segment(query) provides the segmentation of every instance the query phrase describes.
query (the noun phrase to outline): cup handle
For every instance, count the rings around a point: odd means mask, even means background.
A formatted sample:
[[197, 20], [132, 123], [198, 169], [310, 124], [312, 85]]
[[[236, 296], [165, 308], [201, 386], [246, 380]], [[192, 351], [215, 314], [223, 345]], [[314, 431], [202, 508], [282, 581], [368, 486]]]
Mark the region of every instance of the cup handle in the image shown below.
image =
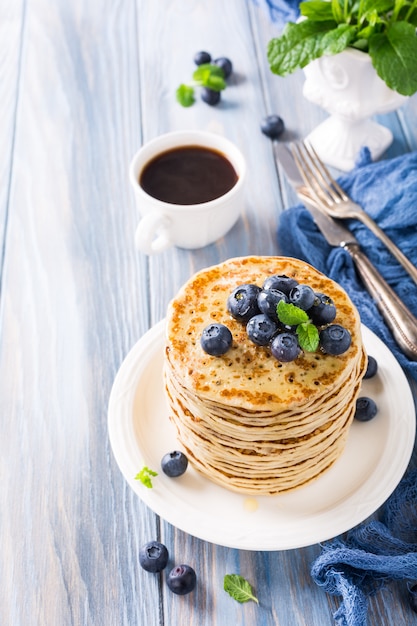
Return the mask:
[[147, 214], [142, 217], [137, 227], [135, 234], [135, 246], [142, 252], [149, 255], [160, 252], [173, 245], [170, 235], [170, 229], [171, 221], [168, 216], [157, 212]]

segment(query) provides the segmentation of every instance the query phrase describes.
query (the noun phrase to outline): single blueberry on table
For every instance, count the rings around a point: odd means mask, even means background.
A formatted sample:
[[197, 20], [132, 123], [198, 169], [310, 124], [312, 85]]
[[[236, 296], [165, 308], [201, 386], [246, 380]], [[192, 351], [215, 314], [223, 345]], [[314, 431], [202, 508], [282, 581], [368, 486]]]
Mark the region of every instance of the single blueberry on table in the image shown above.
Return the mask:
[[234, 289], [227, 299], [227, 308], [229, 312], [237, 321], [246, 322], [253, 316], [260, 313], [257, 299], [261, 289], [259, 286], [252, 284], [243, 284]]
[[208, 52], [204, 51], [198, 51], [194, 56], [194, 63], [198, 66], [203, 64], [207, 64], [211, 63], [211, 56]]
[[190, 565], [182, 564], [173, 568], [168, 575], [167, 580], [167, 584], [170, 590], [176, 594], [183, 595], [190, 593], [195, 588], [197, 579], [195, 571]]
[[365, 422], [371, 420], [377, 413], [378, 409], [375, 401], [371, 398], [363, 396], [358, 398], [356, 402], [356, 408], [354, 418], [359, 421]]
[[289, 302], [302, 309], [306, 311], [312, 307], [314, 303], [315, 299], [315, 293], [313, 289], [308, 285], [300, 284], [291, 289], [288, 298], [289, 298]]
[[272, 319], [266, 315], [262, 313], [252, 317], [248, 322], [246, 327], [247, 335], [252, 342], [259, 346], [265, 346], [269, 344], [277, 332], [278, 328], [277, 324]]
[[271, 289], [276, 289], [282, 292], [288, 296], [291, 289], [297, 286], [299, 282], [295, 279], [284, 275], [272, 275], [267, 278], [264, 282], [262, 287], [264, 291]]
[[211, 106], [214, 106], [218, 104], [221, 98], [221, 93], [220, 91], [216, 91], [207, 87], [203, 87], [201, 90], [201, 99], [207, 104]]
[[232, 74], [233, 68], [232, 62], [228, 58], [224, 57], [221, 57], [214, 60], [213, 63], [222, 69], [224, 74], [224, 78], [227, 79]]
[[277, 115], [269, 115], [261, 121], [261, 132], [271, 139], [278, 139], [285, 129], [285, 126], [282, 118]]
[[296, 335], [289, 333], [279, 333], [274, 338], [271, 344], [271, 353], [276, 359], [282, 362], [289, 362], [295, 360], [299, 355], [301, 350]]
[[273, 320], [278, 323], [279, 321], [277, 313], [277, 306], [280, 301], [288, 302], [288, 298], [283, 292], [276, 289], [271, 289], [267, 290], [261, 290], [258, 295], [258, 306], [261, 312], [268, 316]]
[[308, 309], [307, 312], [310, 318], [314, 324], [319, 325], [324, 325], [333, 322], [336, 316], [336, 308], [334, 304], [332, 299], [328, 296], [322, 293], [316, 293], [314, 302], [311, 308]]
[[364, 377], [364, 379], [368, 379], [373, 377], [376, 375], [378, 368], [378, 364], [376, 360], [373, 356], [368, 355], [368, 362], [366, 371]]
[[169, 555], [166, 546], [157, 541], [151, 541], [140, 548], [139, 555], [139, 562], [142, 568], [149, 572], [154, 573], [161, 572], [167, 565]]
[[232, 334], [229, 328], [222, 324], [212, 323], [203, 329], [200, 341], [202, 349], [208, 354], [212, 356], [220, 356], [226, 353], [231, 347], [233, 339]]
[[172, 477], [177, 477], [182, 475], [186, 470], [188, 466], [188, 458], [183, 452], [179, 451], [174, 451], [168, 453], [164, 455], [161, 461], [161, 466], [163, 471], [167, 476]]
[[319, 340], [322, 350], [326, 353], [332, 355], [340, 355], [347, 351], [351, 343], [351, 336], [349, 330], [338, 324], [331, 324], [319, 332]]

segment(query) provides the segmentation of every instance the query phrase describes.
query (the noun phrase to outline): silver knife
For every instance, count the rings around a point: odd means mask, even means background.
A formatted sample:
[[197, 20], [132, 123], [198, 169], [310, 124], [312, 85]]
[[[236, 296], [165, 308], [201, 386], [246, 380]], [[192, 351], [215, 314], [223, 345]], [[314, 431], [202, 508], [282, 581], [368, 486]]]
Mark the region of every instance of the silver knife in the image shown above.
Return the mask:
[[353, 260], [364, 285], [372, 297], [398, 345], [407, 357], [412, 360], [417, 360], [417, 320], [372, 264], [361, 249], [354, 235], [337, 220], [320, 211], [313, 198], [309, 197], [296, 163], [288, 147], [284, 144], [273, 141], [276, 163], [282, 167], [288, 180], [307, 209], [311, 214], [317, 226], [329, 244], [333, 246], [341, 246], [350, 254]]

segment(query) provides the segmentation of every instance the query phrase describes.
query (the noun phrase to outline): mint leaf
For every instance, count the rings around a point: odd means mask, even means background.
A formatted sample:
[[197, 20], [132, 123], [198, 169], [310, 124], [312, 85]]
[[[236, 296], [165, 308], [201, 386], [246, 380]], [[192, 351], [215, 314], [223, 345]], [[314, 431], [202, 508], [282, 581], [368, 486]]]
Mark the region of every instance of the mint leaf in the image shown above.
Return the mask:
[[194, 71], [193, 76], [193, 80], [197, 83], [202, 86], [207, 87], [216, 91], [220, 91], [226, 88], [226, 82], [224, 78], [224, 72], [222, 68], [214, 64], [202, 64]]
[[228, 574], [224, 576], [224, 590], [234, 599], [240, 603], [243, 603], [252, 600], [259, 604], [258, 600], [253, 593], [251, 585], [242, 576], [235, 574]]
[[386, 32], [372, 35], [369, 40], [369, 53], [372, 59], [373, 64], [380, 78], [385, 81], [390, 88], [408, 97], [417, 91], [417, 73], [416, 69], [417, 49], [417, 39], [415, 27], [411, 24], [404, 22], [394, 22], [388, 26]]
[[144, 486], [148, 488], [152, 488], [153, 486], [152, 482], [151, 477], [155, 477], [159, 474], [146, 466], [144, 466], [135, 477], [135, 480], [139, 480]]
[[184, 107], [188, 107], [195, 103], [195, 99], [194, 92], [194, 88], [188, 85], [182, 84], [178, 88], [176, 92], [176, 98], [179, 103]]
[[312, 61], [322, 55], [322, 39], [329, 32], [337, 27], [336, 21], [314, 21], [306, 20], [296, 24], [288, 22], [280, 38], [274, 38], [269, 41], [267, 49], [267, 56], [271, 71], [276, 74], [281, 76], [285, 76], [292, 73], [296, 70], [304, 67]]
[[296, 331], [297, 336], [299, 344], [302, 349], [307, 352], [314, 352], [317, 350], [319, 343], [319, 334], [318, 330], [316, 326], [310, 322], [306, 322], [298, 325]]
[[357, 27], [349, 24], [340, 24], [337, 28], [324, 35], [322, 41], [322, 54], [334, 55], [339, 53], [346, 49], [351, 41], [355, 39], [357, 32]]
[[[332, 3], [328, 2], [328, 0], [310, 0], [299, 3], [300, 14], [305, 17], [310, 18], [316, 21], [332, 20], [333, 18], [337, 19], [332, 9]], [[335, 1], [338, 3], [338, 0]]]
[[306, 312], [298, 307], [291, 303], [288, 303], [283, 300], [280, 300], [277, 306], [277, 315], [279, 320], [282, 324], [291, 326], [307, 322], [309, 318]]

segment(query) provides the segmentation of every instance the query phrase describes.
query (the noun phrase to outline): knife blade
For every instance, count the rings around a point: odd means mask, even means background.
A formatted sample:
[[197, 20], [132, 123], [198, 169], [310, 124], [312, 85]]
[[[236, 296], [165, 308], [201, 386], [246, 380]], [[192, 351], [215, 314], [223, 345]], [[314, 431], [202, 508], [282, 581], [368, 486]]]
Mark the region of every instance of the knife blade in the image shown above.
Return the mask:
[[417, 360], [417, 320], [365, 255], [355, 237], [350, 231], [337, 220], [321, 212], [313, 199], [309, 197], [297, 165], [288, 147], [284, 144], [273, 141], [276, 164], [282, 167], [288, 180], [305, 206], [312, 216], [318, 228], [328, 243], [334, 247], [339, 246], [345, 249], [351, 256], [364, 285], [370, 294], [393, 335], [394, 339], [406, 356], [412, 360]]

